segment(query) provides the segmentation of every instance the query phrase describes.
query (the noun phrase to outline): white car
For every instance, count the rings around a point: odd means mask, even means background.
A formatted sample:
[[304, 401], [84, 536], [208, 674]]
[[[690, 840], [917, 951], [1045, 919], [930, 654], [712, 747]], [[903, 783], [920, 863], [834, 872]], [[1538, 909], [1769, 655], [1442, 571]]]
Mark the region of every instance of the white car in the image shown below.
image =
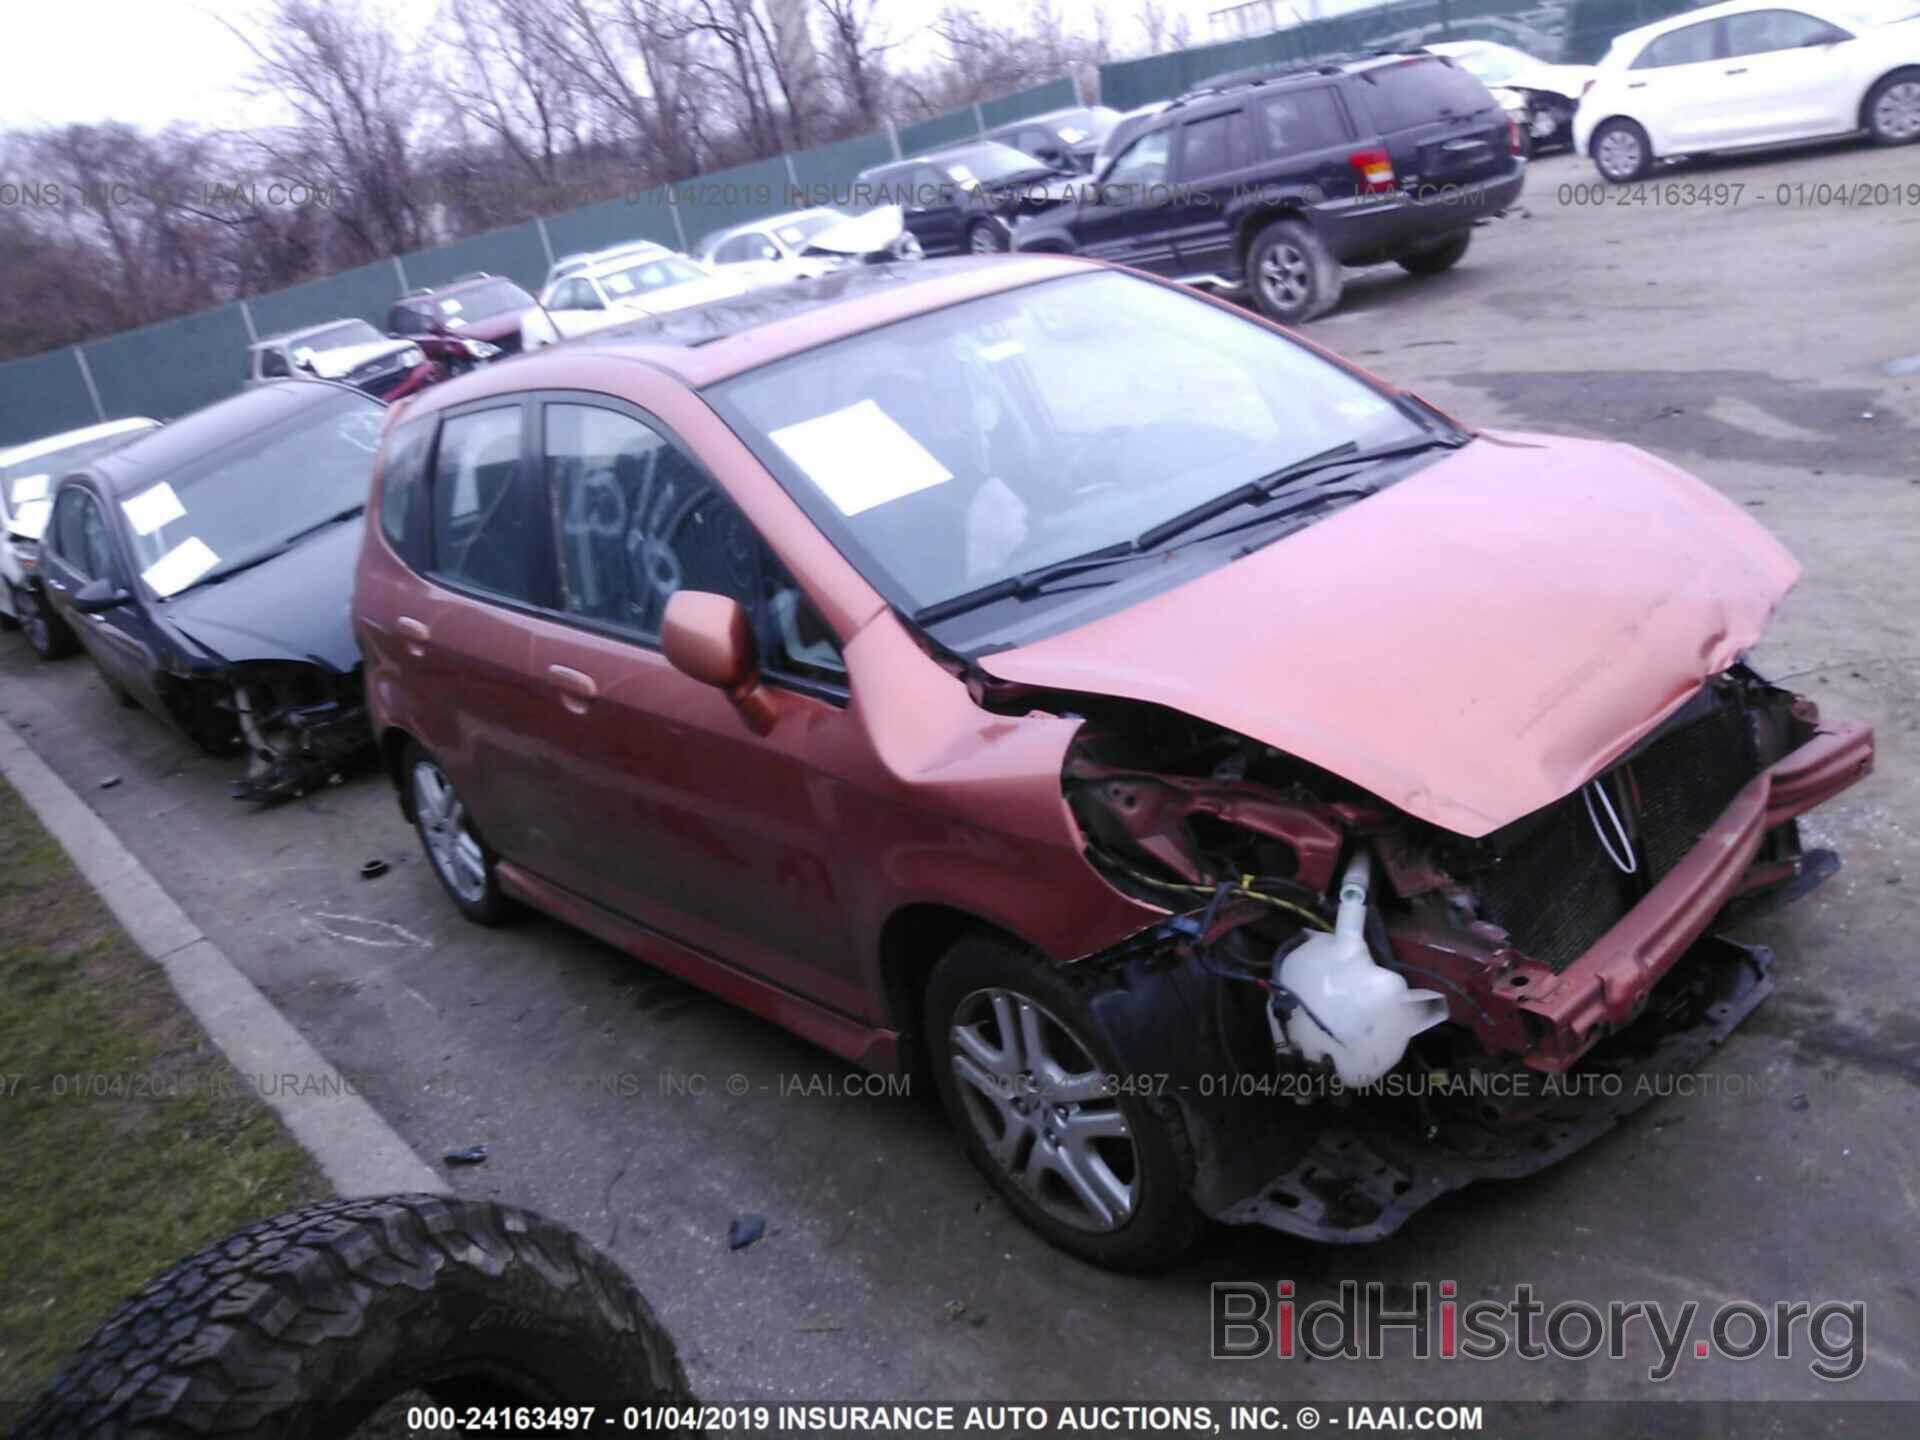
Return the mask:
[[902, 207], [886, 204], [853, 218], [836, 209], [819, 207], [777, 215], [719, 231], [703, 239], [696, 252], [715, 274], [734, 277], [750, 288], [821, 276], [857, 258], [917, 259], [923, 255], [918, 241], [905, 227]]
[[550, 286], [562, 278], [585, 269], [596, 262], [622, 255], [668, 254], [675, 253], [657, 241], [635, 240], [587, 252], [578, 252], [558, 257], [550, 267], [543, 285]]
[[1734, 1], [1687, 12], [1624, 34], [1615, 39], [1575, 117], [1575, 145], [1593, 158], [1602, 177], [1617, 184], [1643, 177], [1659, 159], [1866, 132], [1880, 144], [1905, 144], [1920, 139], [1920, 13], [1910, 0], [1876, 7], [1868, 0], [1783, 6], [1756, 0]]
[[31, 647], [43, 658], [52, 659], [70, 651], [74, 641], [46, 605], [38, 584], [39, 545], [51, 510], [53, 489], [62, 477], [99, 456], [133, 442], [159, 426], [158, 420], [133, 416], [50, 436], [0, 450], [0, 522], [4, 522], [4, 535], [0, 537], [0, 617], [24, 630]]
[[1585, 91], [1596, 82], [1599, 72], [1596, 66], [1551, 64], [1512, 47], [1484, 39], [1433, 43], [1424, 47], [1431, 53], [1443, 55], [1482, 81], [1518, 125], [1534, 151], [1550, 145], [1572, 145], [1575, 115]]
[[526, 311], [520, 320], [523, 349], [529, 351], [626, 322], [743, 294], [749, 288], [734, 278], [715, 275], [685, 255], [658, 247], [640, 254], [630, 250], [601, 253], [582, 268], [553, 282], [543, 290], [536, 308]]
[[249, 346], [246, 386], [256, 386], [287, 378], [308, 375], [349, 384], [379, 398], [391, 399], [401, 388], [408, 394], [430, 381], [425, 353], [412, 339], [385, 336], [365, 320], [345, 318], [262, 339]]

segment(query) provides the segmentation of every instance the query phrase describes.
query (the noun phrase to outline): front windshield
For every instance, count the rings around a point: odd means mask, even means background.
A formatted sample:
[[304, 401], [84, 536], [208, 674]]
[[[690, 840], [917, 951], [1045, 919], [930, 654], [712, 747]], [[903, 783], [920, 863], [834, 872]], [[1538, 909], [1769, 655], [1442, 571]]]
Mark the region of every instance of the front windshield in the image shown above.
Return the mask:
[[535, 304], [532, 298], [511, 281], [497, 280], [465, 290], [457, 294], [438, 297], [435, 302], [440, 321], [456, 328], [469, 321], [484, 318], [507, 311], [529, 309]]
[[615, 300], [706, 278], [706, 272], [690, 261], [672, 255], [640, 263], [606, 273], [600, 277], [600, 282], [609, 296]]
[[1047, 167], [1031, 156], [1013, 147], [995, 143], [989, 143], [970, 147], [939, 158], [935, 164], [952, 179], [963, 184], [989, 184], [1019, 175], [1032, 174]]
[[53, 490], [62, 477], [83, 468], [94, 459], [121, 448], [158, 427], [147, 425], [45, 451], [0, 469], [0, 515], [9, 518], [17, 529], [31, 537], [40, 534], [50, 507]]
[[731, 379], [708, 392], [722, 413], [827, 534], [880, 588], [912, 611], [1032, 569], [1133, 538], [1161, 522], [1280, 467], [1350, 441], [1366, 449], [1417, 440], [1427, 433], [1384, 394], [1286, 337], [1203, 299], [1116, 272], [1093, 272], [991, 295], [851, 337]]
[[1490, 86], [1500, 84], [1511, 78], [1525, 65], [1533, 62], [1526, 55], [1490, 44], [1465, 50], [1451, 56], [1454, 62]]
[[195, 459], [121, 499], [137, 569], [156, 593], [166, 596], [277, 552], [291, 539], [364, 506], [387, 410], [377, 399], [333, 387], [326, 396], [309, 407]]
[[352, 320], [325, 327], [302, 336], [295, 342], [297, 348], [307, 348], [322, 351], [379, 342], [387, 338], [366, 321]]

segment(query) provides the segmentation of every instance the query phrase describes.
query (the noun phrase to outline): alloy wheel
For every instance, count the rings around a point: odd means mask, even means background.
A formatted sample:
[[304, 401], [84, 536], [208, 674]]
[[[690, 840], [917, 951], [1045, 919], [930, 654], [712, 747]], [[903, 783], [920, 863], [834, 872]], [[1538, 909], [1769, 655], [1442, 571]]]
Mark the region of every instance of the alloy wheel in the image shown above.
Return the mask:
[[421, 759], [413, 767], [412, 780], [414, 807], [429, 855], [439, 875], [454, 893], [470, 904], [481, 904], [487, 889], [485, 857], [469, 823], [463, 803], [440, 767], [431, 760]]
[[1305, 304], [1311, 293], [1311, 269], [1307, 257], [1294, 245], [1283, 242], [1273, 246], [1261, 260], [1259, 276], [1260, 283], [1271, 305], [1281, 311], [1293, 311]]
[[1640, 143], [1632, 132], [1624, 128], [1614, 128], [1600, 138], [1595, 153], [1597, 165], [1608, 178], [1618, 180], [1630, 177], [1639, 171], [1643, 163]]
[[1117, 1230], [1131, 1217], [1139, 1197], [1139, 1158], [1113, 1082], [1072, 1029], [1029, 997], [1004, 988], [974, 990], [955, 1010], [950, 1035], [953, 1069], [965, 1113], [990, 1156], [1037, 1205], [1067, 1226], [1095, 1233]]
[[969, 233], [969, 247], [973, 254], [997, 254], [1001, 252], [1001, 247], [988, 223], [977, 223]]
[[1906, 80], [1890, 86], [1879, 98], [1874, 107], [1873, 120], [1875, 129], [1888, 139], [1904, 142], [1920, 137], [1920, 81]]

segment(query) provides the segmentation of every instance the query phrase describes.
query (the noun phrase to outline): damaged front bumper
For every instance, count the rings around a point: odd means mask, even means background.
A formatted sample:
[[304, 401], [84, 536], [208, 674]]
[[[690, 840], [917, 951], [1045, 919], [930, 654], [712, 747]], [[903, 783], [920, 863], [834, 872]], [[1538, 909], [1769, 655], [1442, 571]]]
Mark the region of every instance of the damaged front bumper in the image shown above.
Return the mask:
[[345, 674], [314, 664], [286, 661], [257, 661], [223, 664], [207, 658], [161, 680], [160, 695], [173, 720], [206, 752], [217, 757], [244, 751], [248, 766], [230, 792], [236, 800], [264, 802], [295, 798], [334, 782], [359, 754], [372, 750], [372, 733], [359, 666]]

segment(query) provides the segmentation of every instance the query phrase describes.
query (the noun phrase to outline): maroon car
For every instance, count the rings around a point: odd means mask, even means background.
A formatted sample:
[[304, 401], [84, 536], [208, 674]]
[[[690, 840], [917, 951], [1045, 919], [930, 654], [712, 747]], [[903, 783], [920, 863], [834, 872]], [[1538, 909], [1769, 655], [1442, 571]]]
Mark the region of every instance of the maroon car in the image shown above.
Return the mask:
[[1254, 316], [1153, 279], [1073, 259], [1037, 257], [866, 268], [632, 325], [440, 387], [400, 408], [385, 437], [354, 601], [373, 720], [401, 800], [453, 902], [483, 924], [524, 903], [565, 919], [872, 1069], [929, 1072], [981, 1170], [1047, 1239], [1099, 1264], [1144, 1267], [1178, 1254], [1205, 1215], [1333, 1241], [1373, 1240], [1452, 1187], [1532, 1171], [1585, 1144], [1653, 1090], [1632, 1079], [1690, 1068], [1766, 995], [1768, 954], [1716, 934], [1724, 918], [1800, 894], [1836, 862], [1801, 846], [1794, 818], [1868, 773], [1873, 739], [1766, 681], [1743, 660], [1798, 568], [1745, 513], [1673, 466], [1620, 444], [1471, 430]]
[[456, 376], [500, 356], [521, 352], [521, 316], [536, 305], [535, 299], [511, 280], [476, 271], [439, 288], [423, 287], [409, 291], [388, 310], [387, 331], [392, 336], [413, 341], [450, 374]]

